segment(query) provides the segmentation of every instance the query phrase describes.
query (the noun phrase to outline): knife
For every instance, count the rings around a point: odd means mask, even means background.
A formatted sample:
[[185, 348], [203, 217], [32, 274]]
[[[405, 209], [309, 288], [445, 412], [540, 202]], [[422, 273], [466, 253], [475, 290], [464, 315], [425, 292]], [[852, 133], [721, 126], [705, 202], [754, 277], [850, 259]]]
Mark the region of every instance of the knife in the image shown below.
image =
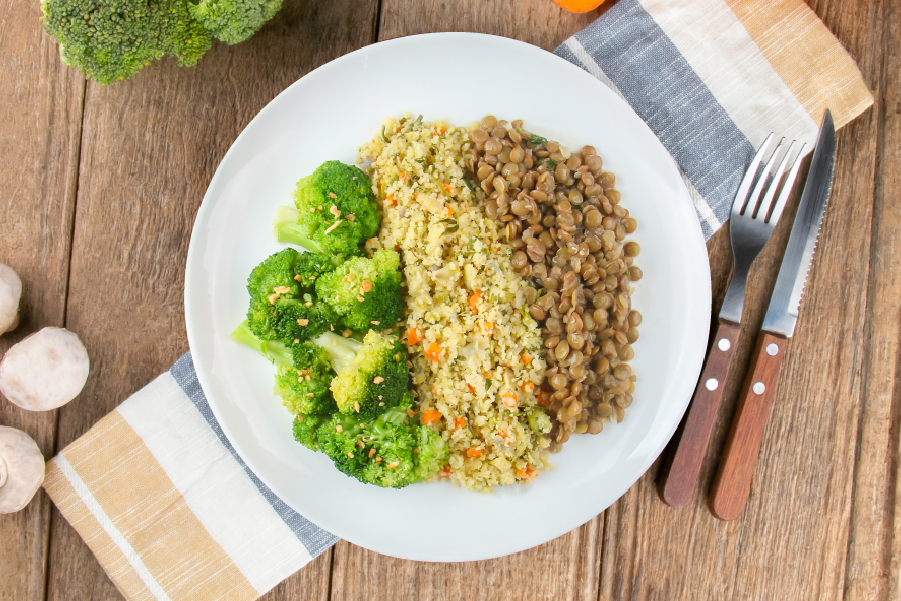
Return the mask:
[[832, 183], [836, 148], [834, 123], [831, 112], [827, 109], [821, 126], [808, 175], [775, 286], [756, 346], [751, 367], [743, 386], [737, 410], [718, 469], [709, 500], [710, 511], [719, 519], [730, 520], [737, 518], [745, 507], [765, 428], [775, 396], [779, 371], [788, 343], [794, 332], [803, 293]]

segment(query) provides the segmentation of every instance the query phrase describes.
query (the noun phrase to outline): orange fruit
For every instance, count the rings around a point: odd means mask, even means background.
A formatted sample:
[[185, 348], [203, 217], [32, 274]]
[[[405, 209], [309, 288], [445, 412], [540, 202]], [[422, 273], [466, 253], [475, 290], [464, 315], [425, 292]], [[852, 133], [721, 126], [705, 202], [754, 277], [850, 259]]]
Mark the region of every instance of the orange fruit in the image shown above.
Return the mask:
[[553, 1], [566, 10], [575, 13], [585, 13], [593, 10], [600, 6], [606, 0], [555, 0]]

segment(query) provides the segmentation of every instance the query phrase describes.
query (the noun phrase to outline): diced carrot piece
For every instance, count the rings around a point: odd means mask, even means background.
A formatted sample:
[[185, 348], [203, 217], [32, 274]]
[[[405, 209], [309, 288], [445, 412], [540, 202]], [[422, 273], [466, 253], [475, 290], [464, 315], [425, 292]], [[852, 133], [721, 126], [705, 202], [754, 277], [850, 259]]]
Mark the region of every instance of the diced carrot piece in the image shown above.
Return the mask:
[[388, 195], [387, 196], [385, 200], [386, 205], [390, 207], [396, 206], [398, 204], [395, 198], [393, 193]]
[[451, 207], [447, 207], [447, 206], [443, 208], [443, 213], [442, 213], [445, 218], [449, 218], [453, 216], [453, 208]]
[[466, 385], [471, 393], [475, 393], [476, 391], [475, 387], [469, 384]]
[[442, 184], [443, 187], [445, 191], [448, 196], [454, 196], [456, 193], [456, 187], [452, 185], [446, 184]]
[[440, 360], [440, 356], [443, 350], [441, 346], [433, 342], [429, 346], [424, 355], [429, 359], [436, 362]]
[[449, 465], [446, 465], [440, 470], [439, 475], [442, 477], [449, 477], [450, 475], [450, 469]]
[[439, 421], [441, 416], [440, 412], [434, 409], [428, 409], [422, 413], [421, 420], [422, 424], [431, 424]]
[[459, 430], [465, 428], [466, 424], [466, 419], [461, 417], [457, 417], [454, 422], [455, 430]]
[[508, 391], [503, 395], [502, 400], [505, 406], [513, 410], [517, 405], [517, 397], [515, 393], [511, 391]]
[[531, 382], [525, 382], [522, 386], [523, 390], [530, 392], [535, 389], [535, 385]]
[[422, 334], [415, 326], [408, 331], [408, 346], [412, 346], [412, 345], [416, 344], [422, 340]]
[[493, 331], [494, 325], [492, 322], [484, 322], [481, 327], [482, 333], [486, 336], [490, 337]]
[[482, 291], [475, 291], [469, 298], [468, 303], [471, 311], [475, 313], [478, 311], [478, 307], [480, 303], [482, 295]]
[[528, 365], [531, 361], [532, 360], [529, 354], [523, 352], [522, 356], [523, 364]]
[[443, 125], [435, 127], [435, 130], [438, 135], [442, 135], [446, 133], [447, 129]]
[[482, 449], [469, 448], [466, 452], [467, 456], [471, 458], [476, 458], [481, 457], [483, 453]]

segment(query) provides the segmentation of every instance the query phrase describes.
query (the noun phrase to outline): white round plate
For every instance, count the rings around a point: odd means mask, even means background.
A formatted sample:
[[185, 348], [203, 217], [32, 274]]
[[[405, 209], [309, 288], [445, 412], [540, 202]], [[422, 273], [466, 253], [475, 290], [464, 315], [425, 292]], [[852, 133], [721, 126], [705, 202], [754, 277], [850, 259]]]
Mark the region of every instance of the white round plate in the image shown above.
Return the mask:
[[[226, 436], [250, 468], [285, 502], [314, 523], [355, 544], [393, 557], [428, 561], [463, 561], [490, 558], [520, 551], [562, 535], [606, 509], [646, 471], [674, 433], [693, 391], [707, 346], [712, 287], [705, 244], [692, 203], [670, 155], [626, 103], [593, 77], [562, 59], [526, 43], [480, 34], [445, 33], [407, 37], [371, 45], [324, 65], [290, 86], [259, 113], [233, 144], [215, 174], [197, 216], [188, 253], [185, 288], [187, 330], [195, 367], [203, 390]], [[632, 364], [638, 378], [634, 400], [621, 424], [607, 424], [602, 434], [574, 436], [552, 460], [557, 469], [540, 474], [532, 484], [496, 488], [493, 494], [472, 493], [444, 482], [414, 485], [398, 490], [365, 485], [340, 473], [326, 456], [307, 450], [292, 439], [291, 417], [273, 393], [273, 366], [227, 336], [244, 317], [247, 308], [246, 277], [255, 265], [282, 247], [272, 239], [270, 222], [278, 204], [291, 204], [295, 182], [329, 159], [354, 163], [356, 149], [378, 132], [385, 116], [401, 117], [405, 111], [463, 126], [488, 114], [509, 120], [523, 119], [527, 129], [576, 149], [593, 144], [617, 179], [623, 202], [640, 225], [633, 237], [642, 247], [638, 262], [645, 276], [635, 287], [634, 304], [644, 317]]]

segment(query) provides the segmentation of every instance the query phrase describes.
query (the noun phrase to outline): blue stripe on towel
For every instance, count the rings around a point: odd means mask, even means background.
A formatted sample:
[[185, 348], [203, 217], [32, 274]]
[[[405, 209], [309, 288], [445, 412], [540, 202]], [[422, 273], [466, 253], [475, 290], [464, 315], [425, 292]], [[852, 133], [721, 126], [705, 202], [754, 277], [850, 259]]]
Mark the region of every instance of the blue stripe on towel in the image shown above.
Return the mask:
[[[636, 0], [621, 0], [590, 26], [574, 36], [594, 59], [636, 112], [651, 128], [722, 223], [727, 221], [735, 192], [754, 153], [754, 148], [664, 32]], [[555, 50], [555, 54], [577, 65], [585, 67], [564, 44]], [[713, 232], [702, 219], [705, 234], [708, 238]]]
[[206, 420], [218, 438], [242, 467], [261, 494], [293, 532], [314, 558], [338, 541], [337, 537], [313, 524], [289, 507], [266, 486], [249, 468], [238, 455], [225, 436], [206, 399], [197, 378], [190, 351], [176, 361], [170, 370], [171, 374], [188, 397]]

